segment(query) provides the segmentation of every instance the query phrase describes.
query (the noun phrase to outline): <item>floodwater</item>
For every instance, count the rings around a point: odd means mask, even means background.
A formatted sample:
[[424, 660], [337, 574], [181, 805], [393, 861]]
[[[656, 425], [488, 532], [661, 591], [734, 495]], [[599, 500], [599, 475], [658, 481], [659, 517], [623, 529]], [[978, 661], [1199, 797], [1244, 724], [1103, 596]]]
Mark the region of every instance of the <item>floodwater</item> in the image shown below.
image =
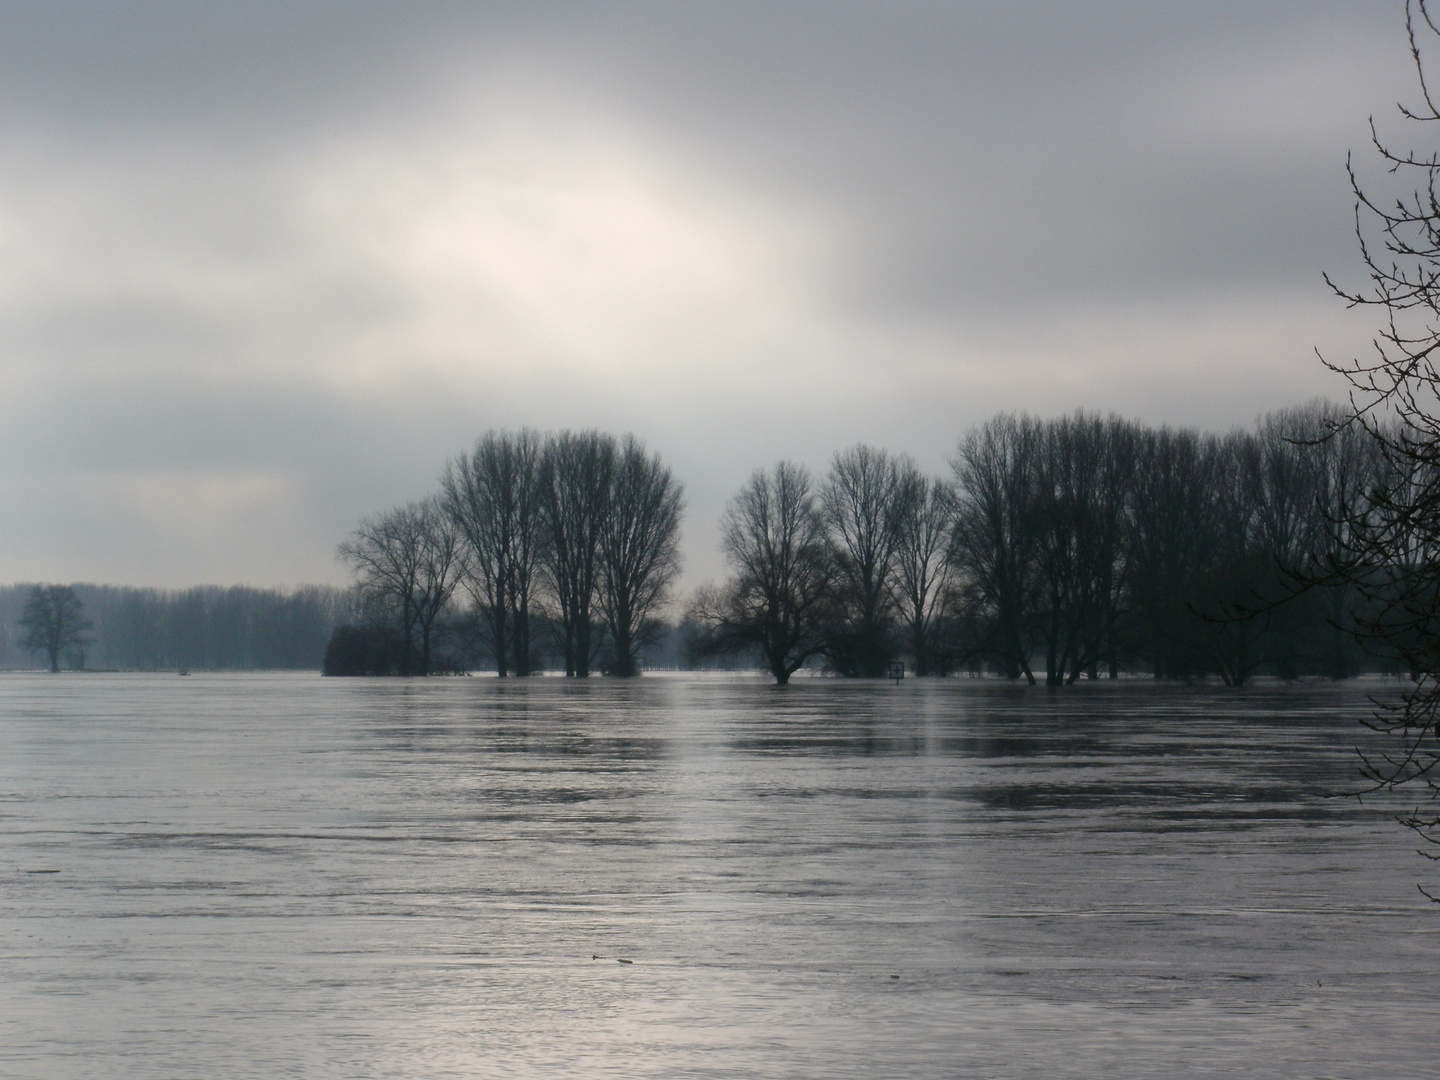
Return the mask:
[[537, 679], [325, 680], [313, 675], [8, 675], [0, 676], [0, 1075], [7, 1077], [817, 1077], [1415, 1077], [1435, 1074], [1434, 1019], [1440, 1004], [1440, 912], [1415, 887], [1440, 875], [1381, 807], [1326, 796], [1355, 784], [1353, 750], [1366, 693], [1394, 693], [1388, 684], [1235, 690], [1104, 683], [1055, 693], [979, 680], [854, 683], [814, 679], [781, 690], [756, 677], [652, 676], [635, 681]]

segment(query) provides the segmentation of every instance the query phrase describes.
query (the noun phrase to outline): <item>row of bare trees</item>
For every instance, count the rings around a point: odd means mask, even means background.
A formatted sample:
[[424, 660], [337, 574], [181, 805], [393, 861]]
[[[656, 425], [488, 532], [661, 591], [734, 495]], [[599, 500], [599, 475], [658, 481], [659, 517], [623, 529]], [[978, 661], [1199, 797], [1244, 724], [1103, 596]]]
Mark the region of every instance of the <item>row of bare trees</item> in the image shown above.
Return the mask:
[[[427, 674], [436, 668], [436, 646], [442, 635], [463, 652], [488, 654], [500, 676], [534, 674], [538, 665], [537, 622], [556, 627], [567, 675], [585, 677], [598, 664], [621, 677], [639, 673], [639, 658], [681, 565], [678, 546], [684, 495], [668, 467], [633, 436], [616, 437], [596, 431], [547, 433], [525, 430], [488, 432], [443, 467], [438, 494], [365, 519], [337, 552], [352, 568], [373, 617], [368, 637], [351, 630], [350, 638], [367, 657], [365, 670], [390, 667], [403, 674]], [[389, 635], [396, 662], [376, 661], [375, 634]]]
[[861, 445], [838, 453], [823, 484], [789, 461], [756, 473], [728, 506], [722, 524], [722, 546], [732, 571], [724, 585], [699, 590], [691, 609], [700, 653], [757, 651], [778, 682], [819, 658], [842, 675], [882, 676], [894, 658], [906, 655], [917, 675], [985, 664], [1009, 676], [1056, 685], [1127, 668], [1174, 679], [1212, 674], [1239, 685], [1263, 668], [1286, 676], [1311, 672], [1344, 676], [1363, 661], [1347, 628], [1356, 618], [1354, 589], [1337, 583], [1298, 588], [1295, 573], [1344, 556], [1346, 514], [1376, 482], [1384, 465], [1372, 439], [1353, 429], [1335, 430], [1345, 414], [1319, 403], [1264, 416], [1252, 430], [1214, 435], [1079, 413], [1047, 421], [1002, 414], [968, 432], [959, 442], [950, 480], [925, 476], [910, 458]]
[[1214, 674], [1238, 686], [1263, 666], [1283, 676], [1311, 672], [1344, 677], [1360, 662], [1351, 636], [1353, 594], [1344, 586], [1299, 589], [1296, 574], [1327, 563], [1347, 542], [1343, 519], [1378, 481], [1383, 464], [1372, 440], [1342, 425], [1342, 411], [1317, 403], [1264, 416], [1252, 429], [1219, 435], [1167, 428], [1149, 429], [1121, 420], [1079, 414], [1047, 422], [1011, 416], [997, 418], [966, 435], [953, 462], [959, 495], [953, 556], [963, 576], [962, 607], [979, 637], [970, 644], [996, 658], [1006, 673], [1034, 680], [1041, 662], [1047, 683], [1071, 682], [1102, 667], [1143, 666], [1162, 678]]
[[951, 485], [926, 477], [910, 457], [860, 445], [835, 455], [827, 480], [818, 486], [806, 468], [788, 461], [755, 473], [729, 504], [722, 520], [722, 548], [733, 572], [726, 584], [699, 589], [691, 605], [690, 619], [702, 628], [695, 645], [700, 655], [755, 651], [782, 685], [799, 668], [819, 656], [841, 674], [872, 677], [885, 675], [897, 650], [907, 648], [920, 675], [934, 671], [940, 629], [957, 573], [951, 553], [955, 501]]

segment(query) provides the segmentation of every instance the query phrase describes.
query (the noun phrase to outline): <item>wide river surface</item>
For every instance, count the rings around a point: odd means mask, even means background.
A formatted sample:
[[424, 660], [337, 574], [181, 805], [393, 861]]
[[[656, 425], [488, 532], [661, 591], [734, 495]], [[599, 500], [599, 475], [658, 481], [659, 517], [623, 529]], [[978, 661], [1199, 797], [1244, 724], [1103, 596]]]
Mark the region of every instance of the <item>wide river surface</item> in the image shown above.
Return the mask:
[[537, 679], [325, 680], [313, 675], [0, 675], [0, 1077], [472, 1077], [1290, 1077], [1419, 1078], [1440, 1070], [1440, 912], [1415, 887], [1440, 878], [1385, 807], [1329, 795], [1356, 785], [1354, 751], [1367, 693], [1395, 694], [1395, 684], [1226, 689], [1101, 683], [1056, 693], [976, 679], [863, 683], [816, 679], [777, 689], [758, 677], [650, 676], [634, 681]]

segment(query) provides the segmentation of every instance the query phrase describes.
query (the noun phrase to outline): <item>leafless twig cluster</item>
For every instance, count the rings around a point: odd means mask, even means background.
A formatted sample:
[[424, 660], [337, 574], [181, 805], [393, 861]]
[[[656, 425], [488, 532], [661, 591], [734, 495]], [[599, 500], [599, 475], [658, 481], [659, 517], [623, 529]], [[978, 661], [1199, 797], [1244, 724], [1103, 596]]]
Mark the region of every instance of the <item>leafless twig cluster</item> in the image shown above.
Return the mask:
[[[1360, 629], [1368, 637], [1395, 651], [1414, 677], [1402, 702], [1378, 707], [1369, 725], [1391, 737], [1385, 750], [1362, 756], [1362, 772], [1374, 789], [1420, 788], [1429, 798], [1402, 819], [1431, 847], [1440, 845], [1436, 773], [1440, 760], [1440, 371], [1435, 367], [1440, 331], [1440, 153], [1398, 150], [1382, 136], [1372, 118], [1370, 141], [1384, 168], [1383, 179], [1362, 183], [1352, 160], [1346, 162], [1355, 201], [1355, 229], [1367, 282], [1353, 289], [1326, 278], [1338, 296], [1351, 306], [1377, 310], [1382, 322], [1370, 356], [1326, 365], [1348, 378], [1352, 389], [1347, 427], [1365, 433], [1383, 458], [1382, 480], [1336, 519], [1349, 538], [1351, 550], [1327, 569], [1332, 579], [1346, 581], [1369, 601], [1370, 613]], [[1419, 107], [1399, 106], [1405, 123], [1425, 125], [1440, 121], [1427, 74], [1427, 52], [1440, 44], [1440, 29], [1426, 0], [1407, 3], [1407, 36], [1420, 90]]]

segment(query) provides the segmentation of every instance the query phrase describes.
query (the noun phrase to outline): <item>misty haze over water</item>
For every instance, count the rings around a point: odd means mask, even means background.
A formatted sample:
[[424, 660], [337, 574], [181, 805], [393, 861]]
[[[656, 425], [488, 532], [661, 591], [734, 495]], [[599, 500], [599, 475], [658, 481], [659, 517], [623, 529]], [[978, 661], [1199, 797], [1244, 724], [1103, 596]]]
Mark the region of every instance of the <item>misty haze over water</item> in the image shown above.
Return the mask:
[[1099, 682], [1057, 694], [988, 680], [801, 680], [781, 691], [756, 678], [690, 675], [619, 680], [325, 680], [313, 675], [33, 675], [0, 678], [6, 754], [1, 759], [0, 1072], [15, 1077], [308, 1075], [909, 1076], [1118, 1076], [1412, 1077], [1425, 1074], [1439, 968], [1430, 907], [1413, 887], [1427, 869], [1383, 808], [1325, 796], [1354, 782], [1354, 718], [1389, 682], [1232, 690]]

